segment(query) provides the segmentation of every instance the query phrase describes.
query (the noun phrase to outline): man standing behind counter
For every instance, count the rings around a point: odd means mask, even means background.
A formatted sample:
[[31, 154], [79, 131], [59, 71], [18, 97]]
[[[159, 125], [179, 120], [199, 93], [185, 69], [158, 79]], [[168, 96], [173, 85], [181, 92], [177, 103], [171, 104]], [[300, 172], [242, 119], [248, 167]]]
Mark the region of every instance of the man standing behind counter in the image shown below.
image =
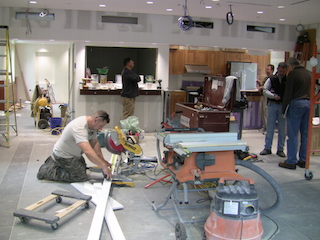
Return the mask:
[[134, 61], [130, 58], [125, 58], [124, 61], [124, 67], [121, 74], [122, 76], [122, 89], [121, 94], [123, 105], [123, 119], [125, 119], [129, 117], [134, 115], [135, 98], [139, 95], [139, 91], [138, 84], [141, 80], [138, 74], [135, 73], [131, 70], [134, 66]]

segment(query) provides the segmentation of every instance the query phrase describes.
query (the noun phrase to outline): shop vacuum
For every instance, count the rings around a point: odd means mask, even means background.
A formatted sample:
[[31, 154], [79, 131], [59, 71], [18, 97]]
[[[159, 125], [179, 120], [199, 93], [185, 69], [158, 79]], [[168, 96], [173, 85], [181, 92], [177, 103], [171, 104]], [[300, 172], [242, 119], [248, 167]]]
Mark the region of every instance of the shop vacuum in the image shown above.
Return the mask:
[[[225, 178], [221, 177], [218, 186], [216, 189], [215, 195], [210, 207], [211, 211], [210, 215], [206, 221], [204, 228], [205, 230], [206, 240], [258, 240], [262, 238], [263, 231], [262, 224], [260, 220], [260, 213], [258, 203], [258, 197], [255, 189], [253, 180], [249, 178]], [[232, 180], [233, 184], [226, 184]]]

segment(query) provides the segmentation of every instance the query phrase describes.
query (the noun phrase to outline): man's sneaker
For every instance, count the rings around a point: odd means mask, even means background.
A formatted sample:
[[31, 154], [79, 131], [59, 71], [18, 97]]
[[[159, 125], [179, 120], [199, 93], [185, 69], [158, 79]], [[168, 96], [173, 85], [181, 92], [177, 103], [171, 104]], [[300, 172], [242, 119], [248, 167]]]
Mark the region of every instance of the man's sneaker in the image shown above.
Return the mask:
[[271, 154], [271, 150], [265, 149], [259, 153], [261, 154], [259, 155], [267, 155]]
[[276, 154], [280, 157], [285, 158], [286, 156], [286, 154], [282, 151], [277, 151], [277, 153]]
[[301, 168], [305, 168], [305, 161], [301, 161], [299, 160], [296, 165], [300, 167]]
[[281, 162], [278, 164], [279, 166], [280, 167], [289, 169], [294, 170], [296, 169], [296, 164], [289, 164], [285, 162]]

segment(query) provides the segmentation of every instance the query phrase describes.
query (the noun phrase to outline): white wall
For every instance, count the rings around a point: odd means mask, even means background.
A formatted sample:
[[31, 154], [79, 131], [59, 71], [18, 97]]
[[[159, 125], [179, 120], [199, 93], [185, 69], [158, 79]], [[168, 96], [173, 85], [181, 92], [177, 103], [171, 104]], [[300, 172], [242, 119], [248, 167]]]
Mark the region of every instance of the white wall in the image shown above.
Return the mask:
[[0, 24], [5, 24], [9, 25], [11, 38], [44, 40], [53, 39], [63, 41], [84, 41], [89, 40], [95, 42], [110, 43], [115, 43], [124, 42], [124, 47], [131, 43], [149, 44], [156, 43], [168, 45], [186, 45], [208, 47], [217, 46], [227, 48], [240, 48], [245, 47], [255, 49], [270, 49], [286, 51], [291, 51], [295, 44], [297, 33], [295, 30], [295, 26], [279, 24], [263, 24], [263, 26], [271, 26], [277, 28], [274, 34], [270, 33], [250, 32], [246, 31], [247, 24], [255, 25], [255, 22], [245, 22], [235, 21], [230, 27], [223, 19], [201, 19], [202, 21], [214, 21], [214, 29], [206, 29], [194, 28], [189, 31], [184, 31], [179, 28], [177, 20], [178, 16], [153, 15], [139, 14], [120, 14], [123, 16], [131, 16], [138, 17], [139, 21], [138, 25], [106, 23], [101, 22], [101, 15], [120, 15], [119, 13], [66, 10], [50, 10], [50, 12], [55, 14], [55, 21], [44, 21], [30, 20], [32, 34], [26, 37], [26, 25], [25, 20], [15, 19], [15, 12], [21, 9], [7, 8], [5, 7], [0, 9]]
[[[41, 88], [42, 87], [47, 87], [43, 77], [47, 78], [50, 83], [51, 83], [56, 101], [60, 103], [68, 103], [68, 71], [69, 73], [68, 58], [69, 44], [62, 45], [56, 44], [37, 44], [27, 43], [25, 44], [15, 44], [16, 64], [15, 72], [16, 72], [18, 90], [17, 97], [23, 100], [30, 99], [32, 98], [37, 80]], [[37, 53], [39, 56], [39, 53], [49, 53], [52, 58], [50, 62], [44, 62], [45, 59], [41, 59], [42, 63], [37, 61]], [[26, 96], [25, 88], [27, 89], [29, 96]], [[39, 70], [43, 73], [39, 77]]]

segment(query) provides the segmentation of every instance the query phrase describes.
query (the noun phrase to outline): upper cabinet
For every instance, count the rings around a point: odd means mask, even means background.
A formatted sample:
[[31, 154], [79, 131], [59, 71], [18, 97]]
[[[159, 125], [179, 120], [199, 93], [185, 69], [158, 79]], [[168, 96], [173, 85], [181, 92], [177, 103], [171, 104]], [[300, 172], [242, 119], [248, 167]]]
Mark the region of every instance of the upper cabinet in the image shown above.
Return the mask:
[[169, 74], [184, 74], [185, 72], [185, 52], [187, 51], [183, 50], [178, 50], [171, 49], [170, 51], [169, 68]]
[[263, 56], [250, 55], [246, 53], [238, 52], [212, 51], [190, 50], [174, 49], [170, 49], [170, 57], [169, 74], [182, 74], [186, 73], [185, 66], [186, 64], [195, 65], [208, 65], [213, 75], [226, 75], [226, 65], [227, 61], [244, 62], [250, 62], [258, 64], [258, 69], [257, 76], [260, 80], [265, 77], [265, 69], [266, 65], [270, 63], [270, 54]]
[[186, 50], [186, 59], [185, 64], [198, 65], [208, 65], [208, 51], [189, 50], [188, 50]]

